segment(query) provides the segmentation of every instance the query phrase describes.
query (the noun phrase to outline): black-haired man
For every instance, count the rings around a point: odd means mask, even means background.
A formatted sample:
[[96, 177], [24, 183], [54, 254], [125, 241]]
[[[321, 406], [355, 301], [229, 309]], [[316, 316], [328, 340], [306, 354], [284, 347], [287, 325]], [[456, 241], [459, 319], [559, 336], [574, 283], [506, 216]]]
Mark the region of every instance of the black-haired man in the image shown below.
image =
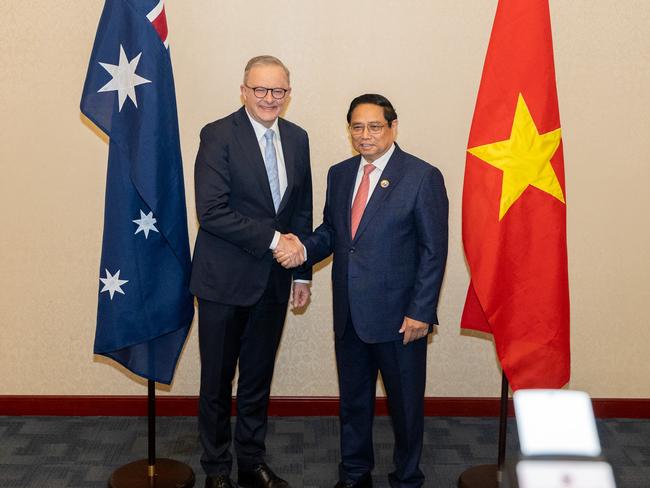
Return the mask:
[[[323, 222], [304, 242], [309, 266], [333, 254], [332, 285], [333, 291], [335, 345], [340, 393], [341, 460], [337, 488], [359, 488], [372, 486], [371, 472], [373, 465], [372, 427], [377, 376], [380, 371], [386, 390], [396, 440], [394, 453], [395, 469], [388, 477], [392, 488], [421, 487], [425, 477], [419, 468], [423, 434], [423, 408], [426, 372], [427, 336], [437, 322], [436, 308], [446, 261], [448, 203], [442, 175], [435, 167], [401, 150], [394, 142], [397, 134], [397, 114], [389, 101], [381, 95], [367, 94], [353, 99], [347, 115], [352, 143], [359, 155], [335, 165], [329, 170]], [[275, 257], [284, 265], [297, 264], [278, 250]]]

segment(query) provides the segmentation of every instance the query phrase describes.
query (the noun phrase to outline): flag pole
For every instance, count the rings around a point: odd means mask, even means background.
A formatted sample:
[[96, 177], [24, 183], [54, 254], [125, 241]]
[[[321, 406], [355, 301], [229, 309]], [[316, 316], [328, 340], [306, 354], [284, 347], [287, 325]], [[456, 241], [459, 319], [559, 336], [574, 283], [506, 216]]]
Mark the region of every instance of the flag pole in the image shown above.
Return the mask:
[[148, 468], [147, 473], [150, 478], [154, 478], [156, 474], [155, 466], [156, 464], [156, 424], [155, 420], [156, 416], [155, 401], [155, 382], [149, 378], [148, 383]]
[[502, 385], [501, 390], [500, 413], [499, 435], [497, 471], [497, 480], [500, 484], [502, 480], [502, 476], [505, 460], [506, 448], [507, 426], [508, 404], [508, 399], [509, 383], [504, 371], [502, 371]]
[[460, 475], [458, 482], [458, 488], [497, 488], [501, 483], [505, 461], [507, 429], [508, 399], [509, 383], [504, 371], [502, 373], [502, 380], [500, 404], [499, 436], [498, 447], [498, 455], [497, 464], [481, 465], [469, 468]]
[[110, 477], [108, 484], [108, 488], [192, 488], [195, 483], [195, 476], [193, 470], [187, 465], [181, 462], [165, 458], [156, 459], [156, 405], [155, 384], [154, 380], [148, 380], [148, 396], [147, 401], [148, 409], [148, 458], [129, 463], [115, 470]]

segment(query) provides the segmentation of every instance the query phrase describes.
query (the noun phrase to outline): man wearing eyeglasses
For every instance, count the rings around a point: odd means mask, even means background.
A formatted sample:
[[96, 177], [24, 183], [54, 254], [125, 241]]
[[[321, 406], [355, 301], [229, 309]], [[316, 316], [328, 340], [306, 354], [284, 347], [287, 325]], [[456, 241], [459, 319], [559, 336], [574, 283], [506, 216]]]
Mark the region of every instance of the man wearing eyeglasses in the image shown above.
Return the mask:
[[292, 272], [282, 267], [273, 259], [273, 249], [299, 260], [305, 259], [299, 239], [309, 234], [312, 228], [312, 191], [308, 134], [298, 126], [279, 117], [291, 92], [289, 71], [280, 60], [271, 56], [259, 56], [250, 60], [245, 68], [241, 94], [244, 104], [237, 112], [203, 127], [195, 168], [196, 209], [200, 226], [197, 236], [192, 265], [191, 290], [199, 300], [199, 341], [201, 361], [201, 384], [199, 406], [199, 434], [204, 451], [200, 461], [207, 475], [205, 486], [209, 488], [229, 488], [235, 486], [230, 476], [232, 463], [230, 418], [232, 383], [238, 362], [237, 409], [234, 444], [238, 467], [238, 485], [244, 488], [282, 488], [290, 486], [274, 473], [265, 462], [265, 441], [269, 395], [276, 353], [281, 336], [293, 278], [293, 306], [302, 307], [308, 300], [311, 268]]
[[[335, 165], [329, 170], [323, 223], [304, 242], [310, 266], [334, 254], [332, 276], [336, 357], [340, 392], [340, 414], [341, 460], [337, 488], [364, 488], [372, 486], [373, 453], [372, 430], [377, 375], [381, 371], [395, 434], [394, 460], [396, 469], [389, 475], [390, 487], [411, 488], [423, 486], [424, 476], [419, 467], [423, 436], [423, 407], [426, 371], [427, 336], [437, 322], [436, 308], [446, 261], [448, 229], [448, 202], [442, 175], [435, 167], [403, 151], [395, 142], [398, 124], [397, 115], [391, 103], [382, 95], [366, 94], [352, 100], [347, 116], [352, 144], [359, 155]], [[287, 267], [298, 263], [278, 250], [275, 255]]]

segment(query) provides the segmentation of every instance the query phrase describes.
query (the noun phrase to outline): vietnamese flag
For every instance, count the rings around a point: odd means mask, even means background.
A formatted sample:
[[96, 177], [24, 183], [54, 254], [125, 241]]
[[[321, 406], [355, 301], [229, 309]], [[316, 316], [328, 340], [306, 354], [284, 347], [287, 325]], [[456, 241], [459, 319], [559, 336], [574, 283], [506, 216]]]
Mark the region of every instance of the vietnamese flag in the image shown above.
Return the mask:
[[524, 388], [560, 388], [568, 382], [570, 375], [569, 316], [566, 238], [566, 195], [561, 133], [557, 98], [548, 0], [499, 0], [485, 62], [469, 138], [464, 181], [462, 222], [463, 242], [471, 278], [460, 327], [491, 333], [494, 339], [499, 360], [513, 390]]

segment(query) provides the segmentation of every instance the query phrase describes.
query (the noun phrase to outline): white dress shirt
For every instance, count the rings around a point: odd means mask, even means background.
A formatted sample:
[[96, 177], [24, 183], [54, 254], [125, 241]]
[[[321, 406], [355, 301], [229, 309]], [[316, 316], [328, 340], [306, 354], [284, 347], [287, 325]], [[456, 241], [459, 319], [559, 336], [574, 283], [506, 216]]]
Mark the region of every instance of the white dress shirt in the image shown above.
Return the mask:
[[255, 133], [256, 138], [258, 142], [263, 159], [264, 159], [265, 151], [267, 142], [264, 136], [268, 129], [274, 130], [274, 137], [273, 137], [278, 168], [279, 185], [280, 193], [280, 198], [282, 198], [287, 188], [287, 174], [282, 149], [281, 136], [278, 125], [278, 119], [275, 120], [272, 126], [268, 128], [263, 125], [251, 117], [251, 115], [246, 111]]
[[[286, 166], [284, 161], [282, 148], [281, 137], [278, 124], [278, 119], [276, 119], [271, 127], [267, 128], [252, 117], [246, 109], [246, 113], [253, 127], [260, 149], [263, 158], [264, 160], [265, 151], [267, 142], [264, 135], [269, 128], [275, 132], [273, 137], [278, 168], [278, 172], [280, 195], [281, 200], [288, 186], [287, 179]], [[274, 250], [278, 243], [281, 235], [277, 230], [269, 246], [270, 250]]]
[[[386, 153], [371, 163], [377, 168], [369, 174], [369, 189], [366, 204], [370, 199], [375, 188], [380, 179], [381, 175], [387, 164], [395, 149], [395, 144], [392, 144]], [[356, 179], [352, 201], [353, 203], [364, 173], [363, 168], [366, 164], [371, 164], [362, 157], [361, 158]]]

